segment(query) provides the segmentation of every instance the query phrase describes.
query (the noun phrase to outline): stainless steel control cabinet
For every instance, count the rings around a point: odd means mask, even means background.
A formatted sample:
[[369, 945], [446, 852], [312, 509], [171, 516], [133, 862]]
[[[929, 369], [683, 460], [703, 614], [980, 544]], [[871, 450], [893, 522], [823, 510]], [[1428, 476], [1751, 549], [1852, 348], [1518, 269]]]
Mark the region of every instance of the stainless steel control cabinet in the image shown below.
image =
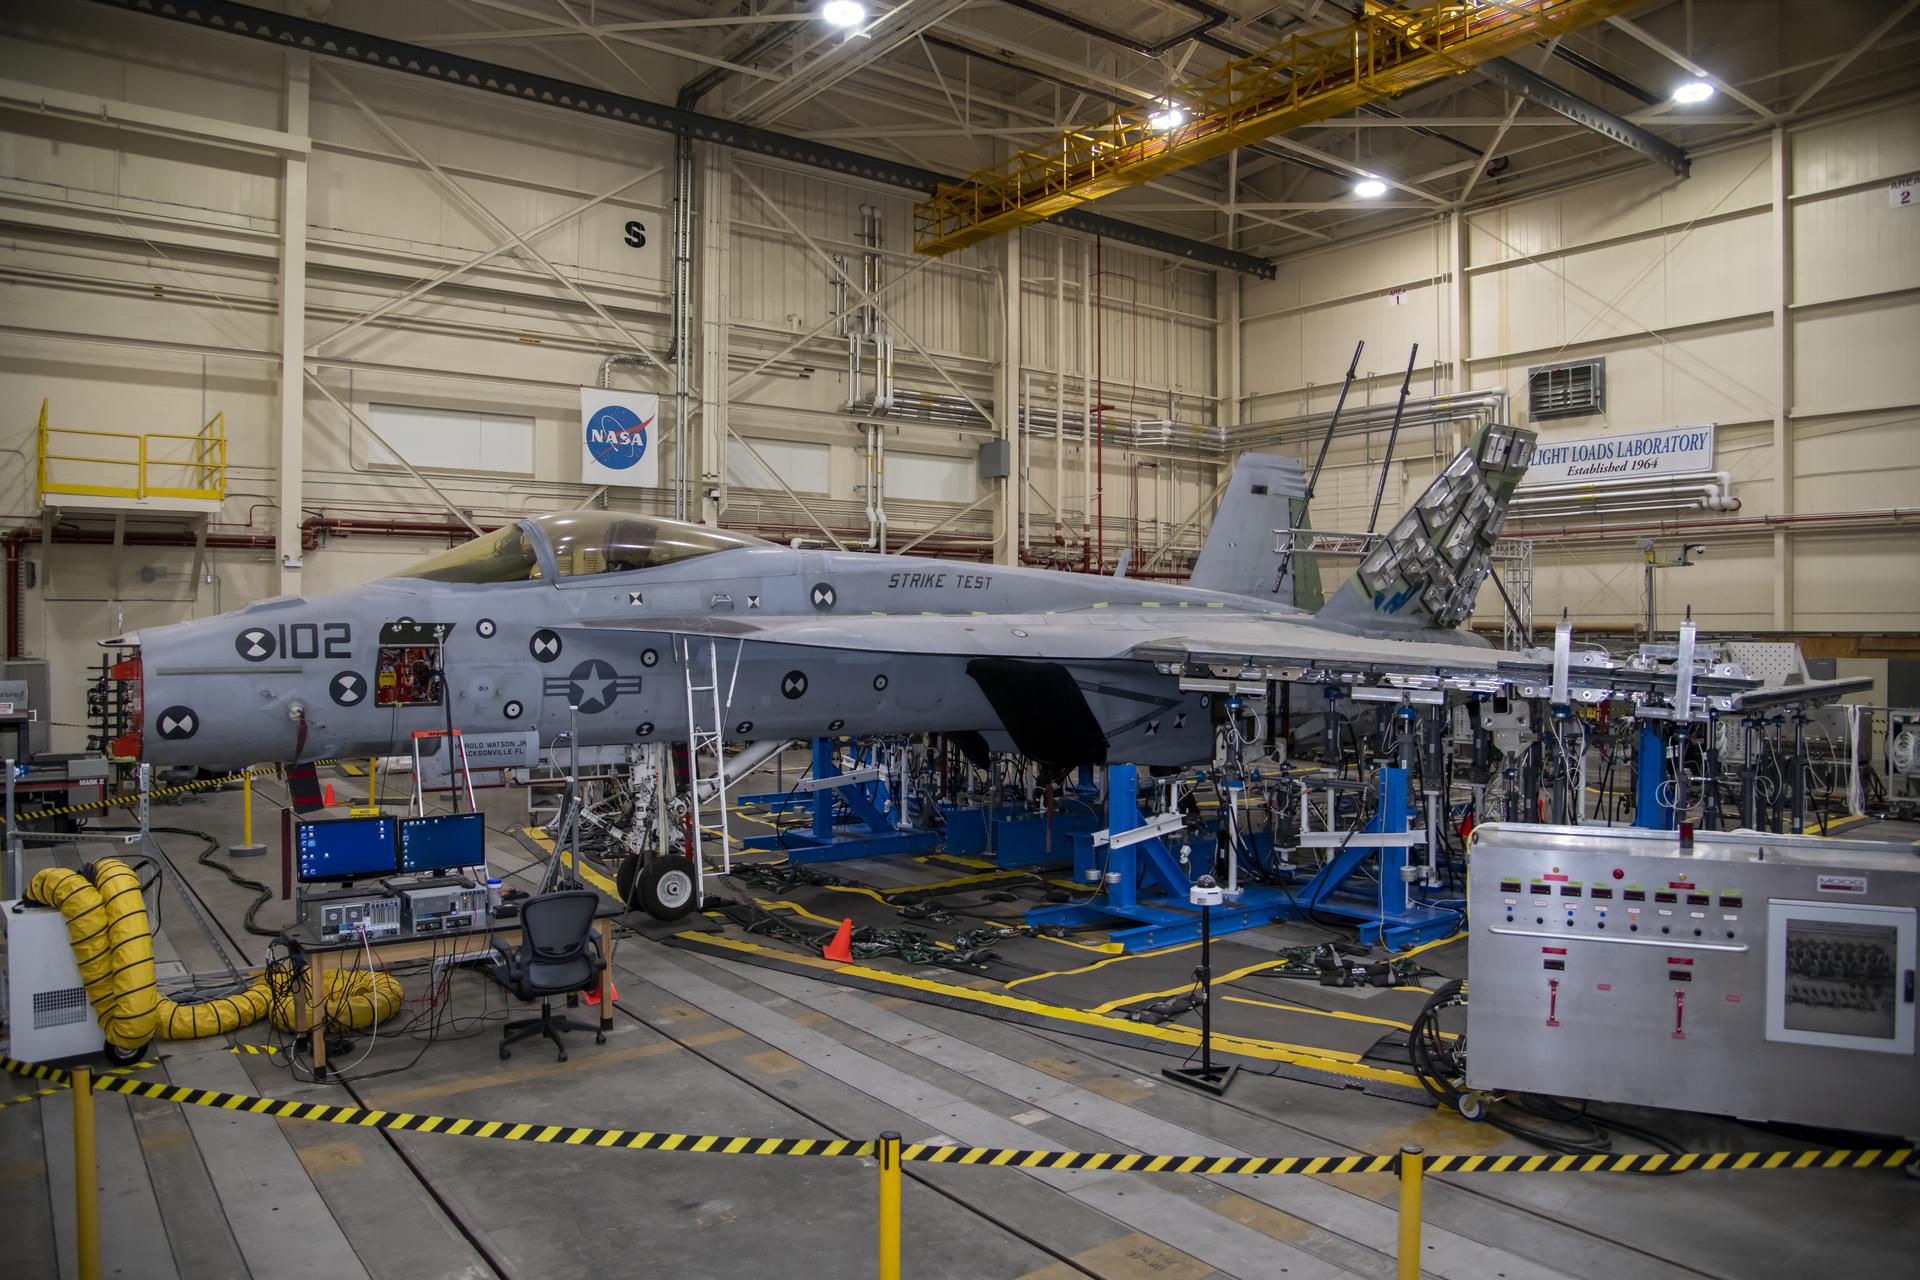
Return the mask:
[[1686, 853], [1675, 833], [1635, 829], [1489, 824], [1476, 831], [1471, 851], [1467, 1084], [1480, 1092], [1529, 1092], [1920, 1137], [1920, 1059], [1915, 1052], [1915, 972], [1920, 960], [1920, 852], [1911, 846], [1754, 833], [1699, 833]]

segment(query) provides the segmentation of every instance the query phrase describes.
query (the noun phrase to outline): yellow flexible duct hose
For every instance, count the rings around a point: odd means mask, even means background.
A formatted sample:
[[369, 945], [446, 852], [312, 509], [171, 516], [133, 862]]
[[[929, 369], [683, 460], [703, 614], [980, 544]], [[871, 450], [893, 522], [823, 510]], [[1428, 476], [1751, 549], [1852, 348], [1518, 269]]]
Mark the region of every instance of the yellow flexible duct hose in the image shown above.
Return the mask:
[[[365, 1029], [392, 1016], [402, 1004], [403, 990], [399, 981], [385, 972], [361, 970], [327, 970], [323, 983], [324, 994], [320, 1004], [327, 1019], [355, 1030]], [[270, 1014], [273, 1025], [283, 1031], [296, 1030], [296, 1002], [290, 992], [273, 998]]]
[[108, 922], [109, 955], [113, 969], [112, 1006], [99, 1010], [108, 1042], [122, 1048], [138, 1048], [153, 1040], [157, 997], [151, 933], [138, 876], [123, 862], [109, 857], [91, 865], [92, 878]]
[[157, 997], [154, 980], [150, 926], [136, 875], [118, 859], [103, 859], [92, 867], [94, 883], [78, 872], [49, 868], [36, 874], [29, 893], [32, 899], [58, 907], [67, 918], [69, 934], [88, 994], [109, 1042], [121, 1049], [138, 1049], [157, 1035], [170, 1040], [198, 1038], [239, 1030], [265, 1016], [269, 999], [264, 983], [239, 994], [185, 1004]]

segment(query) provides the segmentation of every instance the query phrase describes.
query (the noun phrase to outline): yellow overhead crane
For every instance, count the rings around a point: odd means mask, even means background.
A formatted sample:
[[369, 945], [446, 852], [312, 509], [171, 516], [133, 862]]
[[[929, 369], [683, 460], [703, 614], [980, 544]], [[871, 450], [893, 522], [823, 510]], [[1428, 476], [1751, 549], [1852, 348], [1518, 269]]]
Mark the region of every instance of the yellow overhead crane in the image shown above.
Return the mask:
[[1099, 125], [1072, 130], [1041, 149], [1022, 151], [997, 168], [981, 170], [959, 185], [942, 185], [916, 208], [916, 250], [936, 257], [1280, 133], [1472, 68], [1485, 62], [1637, 7], [1644, 0], [1470, 0], [1402, 5], [1367, 0], [1364, 16], [1341, 27], [1292, 35], [1271, 50], [1227, 63], [1204, 78], [1179, 86], [1161, 105], [1117, 110]]

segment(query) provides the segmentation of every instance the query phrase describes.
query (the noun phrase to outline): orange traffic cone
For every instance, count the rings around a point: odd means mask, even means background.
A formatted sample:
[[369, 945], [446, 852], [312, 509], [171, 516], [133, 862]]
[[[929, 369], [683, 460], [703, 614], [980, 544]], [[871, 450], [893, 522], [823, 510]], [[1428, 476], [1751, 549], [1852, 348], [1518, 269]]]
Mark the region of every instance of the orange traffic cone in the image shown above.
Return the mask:
[[323, 804], [330, 807], [336, 804], [332, 783], [328, 783], [324, 785]]
[[844, 918], [830, 943], [823, 947], [822, 952], [824, 958], [841, 963], [850, 963], [854, 960], [851, 951], [851, 937], [853, 925], [850, 918]]
[[[599, 987], [595, 986], [587, 991], [584, 999], [589, 1006], [596, 1006], [600, 1003]], [[617, 986], [609, 982], [610, 1001], [617, 1002], [620, 998]]]

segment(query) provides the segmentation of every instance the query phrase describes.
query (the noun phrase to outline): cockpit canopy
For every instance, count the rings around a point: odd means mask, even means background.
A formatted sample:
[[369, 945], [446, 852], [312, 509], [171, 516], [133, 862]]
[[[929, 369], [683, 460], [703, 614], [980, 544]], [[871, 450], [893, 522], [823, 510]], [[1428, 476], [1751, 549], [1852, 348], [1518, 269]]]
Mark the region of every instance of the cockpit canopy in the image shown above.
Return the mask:
[[542, 578], [542, 550], [550, 550], [556, 574], [563, 578], [646, 569], [727, 550], [776, 545], [754, 537], [668, 519], [620, 512], [585, 510], [544, 515], [522, 520], [397, 573], [395, 577], [457, 583], [503, 583]]

